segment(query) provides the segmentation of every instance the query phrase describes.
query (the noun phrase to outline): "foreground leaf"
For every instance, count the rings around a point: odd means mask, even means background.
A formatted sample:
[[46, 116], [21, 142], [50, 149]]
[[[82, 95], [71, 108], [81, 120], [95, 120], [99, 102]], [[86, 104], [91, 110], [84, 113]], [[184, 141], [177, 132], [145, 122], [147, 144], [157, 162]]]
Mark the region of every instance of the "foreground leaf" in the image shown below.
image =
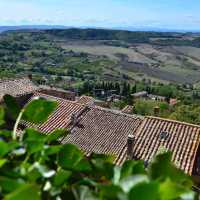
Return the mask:
[[34, 100], [27, 105], [23, 114], [23, 119], [30, 122], [37, 124], [43, 123], [47, 120], [49, 116], [55, 109], [57, 105], [57, 102], [44, 100], [42, 99], [37, 99], [39, 100]]
[[4, 98], [4, 102], [6, 105], [7, 110], [10, 115], [15, 119], [17, 118], [19, 114], [21, 109], [20, 108], [14, 97], [13, 97], [10, 95], [5, 95]]
[[7, 193], [12, 192], [21, 186], [22, 184], [21, 182], [15, 179], [12, 179], [4, 176], [0, 176], [0, 187], [2, 191]]
[[70, 171], [65, 170], [61, 169], [56, 173], [56, 174], [53, 180], [53, 184], [58, 187], [59, 186], [63, 185], [69, 178], [71, 176], [72, 172]]
[[138, 184], [132, 188], [129, 194], [129, 200], [160, 200], [159, 196], [159, 192], [158, 187], [159, 186], [157, 182], [145, 183], [146, 182]]
[[150, 177], [155, 180], [158, 180], [163, 181], [169, 178], [173, 181], [177, 182], [180, 184], [182, 184], [189, 188], [193, 187], [192, 186], [192, 183], [190, 177], [184, 174], [181, 170], [177, 168], [171, 163], [172, 155], [170, 152], [166, 152], [168, 153], [159, 154], [154, 160], [151, 164], [149, 170]]
[[58, 155], [58, 164], [65, 169], [72, 169], [72, 170], [76, 167], [83, 158], [84, 156], [82, 152], [74, 145], [70, 144], [67, 144], [63, 146]]
[[30, 184], [26, 184], [22, 186], [10, 194], [5, 197], [5, 200], [40, 200], [39, 188], [35, 185]]
[[46, 141], [49, 142], [55, 141], [62, 137], [62, 136], [66, 136], [68, 133], [69, 132], [65, 129], [58, 129], [48, 135], [46, 138]]

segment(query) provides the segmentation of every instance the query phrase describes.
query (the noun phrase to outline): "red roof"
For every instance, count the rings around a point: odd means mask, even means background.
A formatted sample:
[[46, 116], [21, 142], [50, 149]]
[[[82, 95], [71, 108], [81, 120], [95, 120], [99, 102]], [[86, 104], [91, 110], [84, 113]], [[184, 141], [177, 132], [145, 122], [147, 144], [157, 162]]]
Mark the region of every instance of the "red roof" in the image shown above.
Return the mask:
[[[191, 175], [193, 171], [194, 166], [200, 139], [200, 126], [176, 121], [153, 117], [146, 117], [144, 118], [139, 116], [126, 114], [119, 111], [115, 111], [99, 107], [86, 105], [46, 95], [39, 93], [35, 93], [34, 96], [39, 96], [54, 100], [58, 102], [58, 107], [44, 124], [37, 126], [32, 125], [25, 122], [25, 126], [33, 126], [48, 134], [57, 128], [67, 128], [72, 132], [62, 139], [61, 143], [72, 143], [78, 145], [88, 155], [93, 152], [104, 154], [110, 154], [116, 156], [115, 164], [121, 165], [127, 158], [127, 140], [129, 135], [135, 135], [135, 141], [133, 149], [133, 159], [140, 159], [149, 163], [152, 159], [159, 151], [163, 147], [167, 150], [171, 151], [173, 155], [173, 162], [181, 169]], [[72, 116], [76, 117], [76, 122], [74, 125]]]
[[141, 125], [138, 129], [135, 134], [135, 141], [133, 151], [133, 158], [140, 159], [145, 161], [150, 162], [153, 157], [159, 152], [159, 150], [163, 148], [167, 150], [172, 152], [173, 156], [173, 161], [179, 168], [183, 170], [187, 173], [191, 175], [192, 174], [196, 155], [200, 140], [200, 126], [195, 125], [176, 121], [159, 118], [153, 117], [146, 117]]
[[[48, 134], [57, 128], [67, 128], [71, 130], [71, 134], [67, 135], [62, 141], [62, 143], [72, 143], [77, 145], [88, 154], [92, 153], [92, 152], [104, 154], [109, 154], [113, 155], [117, 157], [121, 155], [121, 151], [126, 147], [128, 135], [133, 134], [142, 122], [142, 117], [134, 116], [111, 110], [98, 107], [92, 107], [74, 102], [53, 97], [39, 93], [35, 93], [34, 96], [39, 96], [58, 101], [58, 106], [56, 110], [51, 115], [47, 121], [43, 124], [38, 126], [25, 122], [22, 123], [29, 127], [33, 127], [39, 130]], [[71, 118], [74, 113], [78, 118], [78, 123], [73, 127]]]
[[1, 98], [6, 94], [8, 94], [16, 97], [17, 96], [23, 95], [27, 93], [30, 93], [34, 91], [38, 90], [38, 87], [33, 84], [28, 78], [23, 78], [21, 79], [9, 79], [3, 80], [5, 79], [0, 80], [0, 94]]
[[87, 105], [85, 104], [90, 105], [94, 104], [94, 98], [89, 96], [84, 96], [84, 95], [80, 97], [77, 101], [77, 103]]

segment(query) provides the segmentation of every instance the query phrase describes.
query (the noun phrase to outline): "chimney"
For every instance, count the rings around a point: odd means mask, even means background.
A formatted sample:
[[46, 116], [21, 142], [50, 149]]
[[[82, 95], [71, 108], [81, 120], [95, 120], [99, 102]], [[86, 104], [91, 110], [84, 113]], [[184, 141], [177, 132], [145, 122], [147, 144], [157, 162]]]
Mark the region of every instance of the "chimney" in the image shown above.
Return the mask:
[[127, 145], [127, 153], [128, 159], [132, 159], [133, 153], [133, 148], [135, 140], [135, 136], [134, 135], [130, 135], [128, 136]]
[[154, 108], [154, 114], [155, 116], [159, 116], [160, 110], [161, 109], [157, 106], [155, 107]]
[[32, 80], [32, 74], [28, 74], [28, 79], [31, 80]]
[[78, 118], [74, 112], [71, 116], [71, 120], [72, 126], [76, 126], [78, 119]]

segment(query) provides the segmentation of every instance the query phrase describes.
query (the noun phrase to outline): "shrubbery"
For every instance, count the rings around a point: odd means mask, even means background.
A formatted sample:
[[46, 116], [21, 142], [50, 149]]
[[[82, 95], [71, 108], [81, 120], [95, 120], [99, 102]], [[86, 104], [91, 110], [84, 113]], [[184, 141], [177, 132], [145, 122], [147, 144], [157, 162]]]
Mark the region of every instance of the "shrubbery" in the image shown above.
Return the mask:
[[[33, 129], [28, 128], [16, 136], [20, 119], [23, 119], [37, 124], [45, 121], [56, 105], [56, 103], [43, 100], [44, 99], [37, 99], [29, 103], [20, 111], [14, 100], [9, 96], [5, 96], [5, 101], [7, 106], [6, 111], [9, 115], [18, 116], [13, 131], [5, 130], [0, 130], [0, 192], [1, 198], [8, 200], [12, 200], [63, 199], [116, 199], [153, 200], [194, 199], [194, 194], [191, 190], [192, 184], [190, 178], [171, 164], [171, 153], [159, 154], [146, 170], [142, 161], [127, 160], [121, 167], [113, 164], [114, 157], [110, 156], [93, 154], [88, 158], [85, 157], [83, 152], [75, 146], [71, 144], [60, 145], [58, 141], [64, 134], [68, 134], [66, 130], [57, 130], [48, 135], [43, 134]], [[0, 117], [0, 121], [3, 125], [5, 112], [1, 108]]]

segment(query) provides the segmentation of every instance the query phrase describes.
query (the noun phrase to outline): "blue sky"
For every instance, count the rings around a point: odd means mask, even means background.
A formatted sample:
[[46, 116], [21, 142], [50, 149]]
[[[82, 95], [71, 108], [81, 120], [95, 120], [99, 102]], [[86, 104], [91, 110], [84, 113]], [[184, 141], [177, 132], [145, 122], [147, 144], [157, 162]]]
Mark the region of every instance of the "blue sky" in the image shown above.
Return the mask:
[[53, 24], [71, 26], [91, 26], [112, 28], [113, 27], [143, 27], [150, 28], [152, 27], [178, 29], [186, 29], [191, 30], [196, 29], [200, 29], [200, 0], [72, 0], [74, 1], [68, 0], [0, 0], [0, 25], [11, 25], [46, 24], [51, 25]]

